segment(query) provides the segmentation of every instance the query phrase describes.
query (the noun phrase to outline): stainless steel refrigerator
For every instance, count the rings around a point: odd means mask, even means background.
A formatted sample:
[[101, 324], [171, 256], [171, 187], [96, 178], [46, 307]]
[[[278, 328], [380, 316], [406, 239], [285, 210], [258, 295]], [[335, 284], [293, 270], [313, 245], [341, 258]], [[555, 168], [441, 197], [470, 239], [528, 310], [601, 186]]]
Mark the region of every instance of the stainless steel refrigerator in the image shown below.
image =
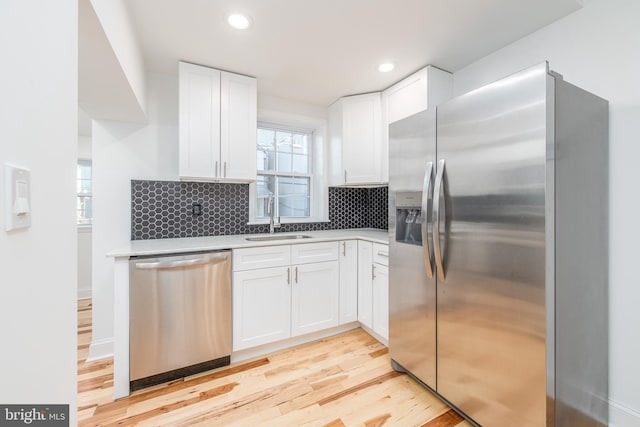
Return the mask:
[[389, 239], [390, 243], [390, 353], [394, 368], [411, 374], [473, 422], [485, 426], [600, 426], [608, 423], [608, 102], [565, 81], [544, 62], [390, 125]]

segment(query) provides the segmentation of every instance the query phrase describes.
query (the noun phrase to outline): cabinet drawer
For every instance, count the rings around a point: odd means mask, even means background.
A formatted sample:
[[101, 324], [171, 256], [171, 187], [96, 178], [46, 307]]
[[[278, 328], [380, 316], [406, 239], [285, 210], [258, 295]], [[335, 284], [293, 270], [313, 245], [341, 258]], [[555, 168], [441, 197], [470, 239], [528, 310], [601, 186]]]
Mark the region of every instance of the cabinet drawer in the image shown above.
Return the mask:
[[287, 266], [291, 264], [291, 245], [278, 245], [276, 246], [270, 246], [251, 248], [243, 248], [233, 250], [233, 271], [240, 271], [283, 266]]
[[339, 252], [339, 242], [324, 242], [320, 243], [314, 243], [291, 245], [291, 264], [300, 264], [338, 260]]
[[389, 250], [387, 245], [377, 243], [373, 243], [373, 262], [379, 264], [383, 265], [388, 266]]

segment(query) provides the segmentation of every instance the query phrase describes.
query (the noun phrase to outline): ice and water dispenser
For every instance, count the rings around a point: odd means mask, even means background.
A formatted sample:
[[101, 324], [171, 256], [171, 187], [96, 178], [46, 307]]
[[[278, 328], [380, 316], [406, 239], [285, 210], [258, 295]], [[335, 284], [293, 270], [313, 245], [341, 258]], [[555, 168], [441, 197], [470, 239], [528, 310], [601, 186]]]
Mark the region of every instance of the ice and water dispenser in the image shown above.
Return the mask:
[[422, 235], [421, 231], [423, 220], [421, 208], [422, 202], [422, 192], [396, 192], [396, 234], [395, 238], [397, 242], [422, 246]]

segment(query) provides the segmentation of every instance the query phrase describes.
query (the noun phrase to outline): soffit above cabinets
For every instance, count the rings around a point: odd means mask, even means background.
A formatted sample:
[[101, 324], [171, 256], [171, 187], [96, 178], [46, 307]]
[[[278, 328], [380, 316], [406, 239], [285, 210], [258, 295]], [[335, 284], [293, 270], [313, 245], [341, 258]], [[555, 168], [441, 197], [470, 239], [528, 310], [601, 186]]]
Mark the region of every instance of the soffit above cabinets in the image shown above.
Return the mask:
[[[582, 2], [577, 0], [406, 0], [400, 2], [393, 0], [272, 0], [212, 1], [190, 0], [128, 0], [128, 5], [133, 26], [137, 31], [147, 70], [177, 74], [177, 62], [181, 60], [257, 77], [259, 93], [325, 107], [341, 96], [382, 90], [428, 64], [454, 72], [476, 60], [580, 8]], [[231, 11], [240, 11], [250, 16], [253, 25], [246, 31], [239, 31], [227, 26], [226, 17]], [[397, 67], [389, 73], [379, 73], [376, 68], [383, 61], [393, 61]]]

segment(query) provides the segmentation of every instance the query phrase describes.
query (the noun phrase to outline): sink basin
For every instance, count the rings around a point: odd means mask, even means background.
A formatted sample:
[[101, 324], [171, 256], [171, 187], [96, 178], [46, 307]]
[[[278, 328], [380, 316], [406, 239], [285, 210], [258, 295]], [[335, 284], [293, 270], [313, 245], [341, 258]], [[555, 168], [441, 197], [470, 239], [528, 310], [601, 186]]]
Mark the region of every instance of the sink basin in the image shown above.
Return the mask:
[[295, 234], [297, 235], [274, 235], [254, 237], [247, 237], [246, 240], [249, 241], [266, 241], [289, 240], [293, 240], [311, 238], [311, 236], [305, 235]]

